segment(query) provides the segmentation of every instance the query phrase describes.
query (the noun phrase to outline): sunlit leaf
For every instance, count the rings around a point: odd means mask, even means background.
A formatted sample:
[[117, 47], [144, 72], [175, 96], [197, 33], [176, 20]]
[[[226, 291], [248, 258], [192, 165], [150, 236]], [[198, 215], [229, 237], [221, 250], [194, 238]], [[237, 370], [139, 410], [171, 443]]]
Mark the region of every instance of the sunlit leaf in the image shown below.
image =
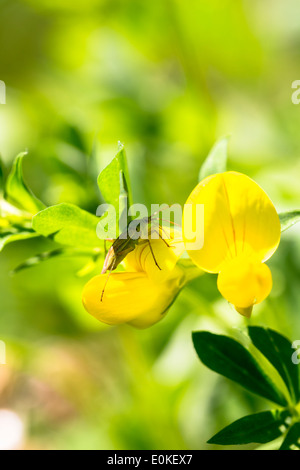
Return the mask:
[[246, 416], [234, 422], [219, 432], [210, 439], [207, 443], [222, 445], [237, 445], [253, 443], [261, 443], [261, 444], [269, 442], [281, 436], [286, 431], [285, 420], [290, 414], [286, 411], [281, 412], [277, 410], [272, 411], [267, 411]]
[[192, 336], [195, 349], [200, 359], [208, 368], [238, 383], [250, 391], [270, 400], [282, 406], [286, 406], [287, 402], [285, 398], [282, 394], [265, 374], [256, 361], [246, 348], [233, 339], [226, 336], [213, 334], [204, 330], [199, 332], [194, 332]]
[[300, 221], [300, 211], [292, 211], [288, 212], [280, 213], [279, 215], [281, 226], [281, 230], [282, 232], [288, 229]]
[[216, 142], [216, 143], [211, 150], [208, 156], [202, 165], [199, 174], [199, 181], [201, 181], [208, 176], [213, 174], [225, 172], [227, 168], [227, 161], [228, 141], [228, 137], [225, 137]]
[[[3, 197], [4, 193], [4, 177], [2, 161], [0, 158], [0, 200]], [[1, 216], [1, 212], [0, 214]]]
[[56, 242], [66, 245], [78, 246], [86, 246], [91, 248], [95, 247], [99, 247], [103, 248], [103, 240], [100, 240], [97, 236], [96, 231], [99, 220], [96, 216], [87, 212], [72, 204], [64, 203], [52, 206], [40, 212], [33, 217], [32, 221], [32, 225], [35, 231], [44, 236], [49, 237]]
[[128, 208], [132, 205], [132, 199], [129, 175], [125, 150], [124, 145], [119, 142], [119, 148], [117, 154], [107, 167], [98, 175], [98, 185], [102, 195], [106, 203], [111, 204], [115, 207], [117, 218], [119, 221], [119, 215], [122, 215], [125, 211], [128, 212]]
[[23, 178], [22, 163], [24, 157], [26, 154], [25, 152], [18, 155], [14, 161], [11, 171], [7, 178], [5, 190], [5, 197], [11, 202], [32, 214], [34, 214], [45, 208], [45, 206], [40, 200], [35, 197], [31, 191], [26, 185]]
[[268, 328], [265, 328], [253, 326], [248, 328], [249, 335], [254, 345], [270, 362], [276, 369], [282, 378], [286, 385], [295, 404], [299, 401], [300, 397], [299, 390], [299, 372], [298, 365], [292, 362], [291, 357], [292, 344], [289, 340], [277, 332]]

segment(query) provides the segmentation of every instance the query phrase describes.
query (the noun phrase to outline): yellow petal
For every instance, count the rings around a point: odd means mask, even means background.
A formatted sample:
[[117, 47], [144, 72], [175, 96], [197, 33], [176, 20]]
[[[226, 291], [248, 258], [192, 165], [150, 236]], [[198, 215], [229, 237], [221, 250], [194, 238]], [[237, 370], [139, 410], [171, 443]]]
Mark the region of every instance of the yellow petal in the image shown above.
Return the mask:
[[[146, 274], [142, 272], [121, 272], [102, 275], [98, 275], [93, 278], [85, 285], [82, 298], [84, 307], [89, 313], [100, 321], [110, 325], [114, 325], [124, 323], [129, 323], [138, 328], [145, 328], [161, 320], [179, 292], [183, 284], [183, 277], [178, 277], [163, 283], [159, 284], [152, 282]], [[101, 300], [103, 290], [105, 288], [102, 301]]]
[[[204, 244], [202, 249], [188, 251], [191, 258], [197, 266], [206, 271], [217, 273], [221, 271], [222, 267], [229, 260], [242, 254], [255, 258], [260, 261], [266, 261], [274, 252], [277, 248], [280, 240], [280, 221], [274, 205], [260, 186], [247, 176], [236, 172], [227, 172], [207, 177], [196, 186], [185, 204], [204, 204]], [[188, 220], [183, 214], [183, 237], [185, 241], [185, 228], [187, 224], [195, 224], [195, 220]]]
[[126, 271], [135, 271], [147, 273], [148, 277], [155, 282], [163, 282], [174, 275], [173, 271], [179, 258], [185, 249], [185, 248], [182, 238], [181, 230], [173, 228], [166, 233], [166, 228], [162, 234], [164, 238], [145, 240], [140, 241], [134, 250], [126, 256], [123, 265]]
[[236, 307], [237, 311], [246, 316], [250, 316], [253, 305], [261, 302], [268, 296], [272, 288], [272, 278], [270, 270], [267, 265], [245, 258], [245, 256], [240, 256], [229, 261], [223, 268], [219, 274], [217, 284], [219, 290], [223, 296], [225, 298]]

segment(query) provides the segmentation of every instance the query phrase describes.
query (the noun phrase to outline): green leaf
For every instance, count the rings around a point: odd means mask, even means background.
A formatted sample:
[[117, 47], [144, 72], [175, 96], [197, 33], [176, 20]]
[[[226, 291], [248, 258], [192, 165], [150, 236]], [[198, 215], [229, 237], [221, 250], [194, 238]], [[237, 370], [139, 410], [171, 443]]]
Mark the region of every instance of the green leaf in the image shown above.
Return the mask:
[[300, 211], [292, 211], [288, 212], [280, 213], [279, 215], [281, 226], [281, 230], [282, 232], [288, 229], [300, 221]]
[[99, 219], [95, 216], [87, 212], [72, 204], [62, 203], [50, 207], [40, 212], [33, 217], [32, 222], [33, 229], [41, 235], [52, 238], [57, 243], [79, 247], [80, 246], [86, 246], [91, 248], [95, 247], [99, 247], [103, 248], [103, 240], [101, 240], [97, 237], [96, 230]]
[[269, 361], [273, 365], [280, 375], [287, 387], [294, 403], [297, 404], [300, 398], [299, 389], [299, 372], [298, 365], [293, 363], [291, 359], [292, 343], [286, 338], [277, 332], [268, 328], [265, 328], [254, 326], [248, 328], [249, 335], [254, 345]]
[[55, 258], [59, 256], [83, 257], [97, 256], [93, 250], [78, 250], [75, 248], [60, 248], [51, 251], [40, 253], [28, 259], [20, 264], [9, 273], [13, 275], [25, 269], [33, 267], [39, 264], [52, 258]]
[[0, 158], [0, 199], [2, 199], [4, 194], [4, 175], [2, 161]]
[[269, 442], [281, 436], [286, 429], [285, 421], [289, 414], [287, 411], [280, 412], [279, 410], [262, 412], [246, 416], [234, 422], [219, 432], [210, 439], [207, 443], [222, 445], [237, 445], [253, 443], [259, 443], [261, 444]]
[[62, 131], [62, 137], [64, 141], [73, 146], [82, 152], [82, 153], [86, 153], [86, 146], [82, 135], [77, 127], [73, 125], [66, 123], [63, 128]]
[[300, 450], [300, 423], [298, 422], [291, 427], [286, 436], [279, 450]]
[[8, 244], [16, 241], [20, 241], [35, 237], [39, 236], [38, 235], [34, 230], [30, 229], [25, 229], [20, 228], [20, 230], [16, 230], [12, 229], [1, 233], [0, 236], [0, 251]]
[[98, 185], [105, 202], [114, 206], [116, 210], [117, 220], [126, 212], [127, 214], [129, 206], [133, 204], [131, 192], [129, 176], [126, 155], [124, 145], [119, 142], [119, 148], [117, 154], [107, 167], [98, 175]]
[[202, 165], [199, 174], [199, 181], [201, 181], [208, 176], [213, 174], [225, 172], [227, 168], [227, 161], [228, 143], [229, 137], [225, 137], [216, 142], [216, 143], [211, 150], [208, 156]]
[[23, 178], [22, 163], [24, 157], [26, 154], [25, 152], [18, 155], [14, 161], [11, 171], [7, 179], [5, 191], [6, 195], [6, 198], [18, 206], [32, 214], [34, 214], [45, 208], [45, 205], [38, 199], [37, 199], [26, 185]]
[[35, 256], [28, 259], [20, 264], [9, 273], [13, 275], [20, 271], [21, 271], [27, 268], [35, 266], [46, 260], [56, 257], [64, 253], [64, 249], [56, 249], [58, 250], [53, 250], [49, 252], [47, 252], [41, 253]]
[[205, 331], [194, 332], [192, 336], [195, 349], [200, 359], [208, 368], [236, 382], [252, 392], [282, 406], [286, 406], [287, 402], [285, 398], [282, 394], [265, 374], [256, 361], [246, 348], [233, 339], [226, 336], [213, 334]]

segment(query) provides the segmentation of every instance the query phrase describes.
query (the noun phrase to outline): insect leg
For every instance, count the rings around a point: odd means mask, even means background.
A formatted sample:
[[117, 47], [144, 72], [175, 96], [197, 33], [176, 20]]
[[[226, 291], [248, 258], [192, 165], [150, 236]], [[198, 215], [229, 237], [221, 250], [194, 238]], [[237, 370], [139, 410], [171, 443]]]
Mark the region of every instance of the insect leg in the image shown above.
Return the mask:
[[[158, 234], [159, 236], [164, 242], [169, 248], [170, 246], [167, 242], [162, 236], [159, 232], [158, 230]], [[162, 227], [160, 227], [161, 231], [167, 236], [168, 236], [168, 234], [164, 228]]]
[[[169, 245], [165, 239], [163, 238], [159, 232], [160, 231], [155, 231], [152, 233], [157, 233], [160, 239], [166, 244], [168, 248], [174, 248], [174, 246]], [[161, 227], [159, 228], [167, 235], [168, 235], [166, 231]]]
[[161, 270], [160, 266], [158, 264], [154, 254], [150, 240], [148, 238], [147, 242], [148, 241], [151, 253], [154, 261], [159, 270]]

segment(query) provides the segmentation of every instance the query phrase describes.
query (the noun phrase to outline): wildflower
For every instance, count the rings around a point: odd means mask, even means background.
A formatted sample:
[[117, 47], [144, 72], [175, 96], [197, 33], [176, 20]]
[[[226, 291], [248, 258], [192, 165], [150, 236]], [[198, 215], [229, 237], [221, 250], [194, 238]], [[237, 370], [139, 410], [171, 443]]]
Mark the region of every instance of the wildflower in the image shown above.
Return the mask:
[[[195, 274], [195, 268], [185, 270], [176, 263], [185, 248], [178, 231], [174, 236], [175, 230], [172, 230], [173, 234], [168, 240], [142, 240], [132, 252], [127, 255], [123, 263], [124, 272], [113, 272], [109, 274], [101, 274], [94, 277], [85, 285], [82, 298], [85, 309], [92, 315], [100, 321], [110, 325], [115, 325], [123, 323], [127, 323], [137, 328], [146, 328], [160, 321], [165, 315], [183, 287]], [[104, 288], [105, 291], [101, 302], [101, 296]], [[199, 275], [199, 269], [196, 274]]]
[[[198, 267], [207, 272], [218, 273], [217, 285], [220, 292], [242, 315], [250, 316], [254, 305], [264, 300], [270, 293], [272, 286], [272, 277], [269, 267], [263, 263], [275, 253], [280, 241], [280, 221], [274, 205], [260, 186], [247, 176], [237, 172], [226, 172], [207, 177], [197, 185], [190, 195], [186, 203], [194, 205], [199, 204], [204, 204], [204, 244], [201, 250], [188, 250], [189, 256]], [[188, 220], [183, 213], [183, 229], [186, 224], [196, 221]], [[184, 238], [185, 243], [190, 242]]]
[[89, 313], [102, 322], [112, 325], [127, 323], [138, 328], [145, 328], [150, 326], [162, 319], [165, 315], [181, 289], [184, 276], [180, 275], [172, 277], [162, 283], [157, 283], [152, 281], [145, 272], [117, 272], [111, 274], [108, 282], [105, 288], [105, 294], [101, 302], [100, 298], [102, 290], [106, 282], [107, 275], [99, 275], [92, 278], [86, 285], [83, 292], [83, 302], [84, 306]]

